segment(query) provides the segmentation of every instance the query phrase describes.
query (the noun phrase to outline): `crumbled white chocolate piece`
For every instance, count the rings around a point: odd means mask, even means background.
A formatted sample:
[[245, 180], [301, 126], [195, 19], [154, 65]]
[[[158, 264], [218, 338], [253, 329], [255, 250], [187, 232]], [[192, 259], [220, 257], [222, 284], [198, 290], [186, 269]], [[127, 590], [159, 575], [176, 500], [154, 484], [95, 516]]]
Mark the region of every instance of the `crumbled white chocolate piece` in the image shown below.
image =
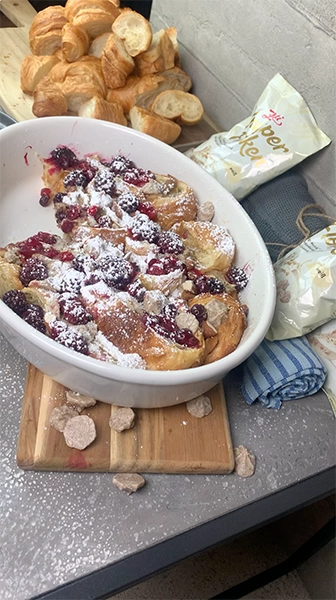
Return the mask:
[[167, 302], [166, 296], [161, 292], [157, 290], [147, 290], [144, 295], [143, 302], [144, 310], [149, 313], [157, 315], [159, 314]]
[[94, 398], [86, 396], [74, 391], [66, 390], [66, 404], [74, 408], [79, 412], [80, 412], [85, 408], [91, 407], [95, 405], [96, 401]]
[[187, 329], [191, 330], [192, 333], [195, 334], [199, 328], [199, 323], [197, 319], [193, 314], [181, 311], [177, 315], [175, 319], [177, 326], [182, 329]]
[[66, 424], [68, 420], [74, 417], [78, 416], [78, 411], [73, 407], [72, 407], [65, 404], [61, 406], [56, 407], [52, 410], [49, 420], [50, 425], [60, 432], [63, 432]]
[[207, 201], [203, 204], [199, 205], [198, 211], [197, 214], [197, 220], [200, 221], [212, 221], [213, 218], [215, 213], [215, 209], [213, 204], [211, 201]]
[[134, 425], [135, 418], [135, 414], [133, 410], [127, 406], [123, 408], [118, 408], [111, 416], [109, 420], [109, 426], [118, 432], [132, 428]]
[[227, 316], [228, 312], [227, 306], [222, 302], [216, 299], [212, 299], [206, 304], [207, 316], [207, 320], [213, 327], [217, 329], [225, 317]]
[[93, 419], [85, 415], [77, 415], [67, 421], [63, 432], [66, 444], [70, 447], [80, 450], [84, 449], [94, 441], [96, 437], [96, 428]]
[[236, 448], [234, 448], [235, 464], [235, 472], [241, 477], [249, 477], [253, 475], [255, 471], [256, 457], [246, 449], [243, 445], [240, 445]]
[[113, 482], [120, 490], [124, 491], [129, 495], [134, 492], [141, 488], [145, 485], [145, 478], [140, 475], [136, 473], [117, 473], [113, 478]]
[[191, 400], [186, 403], [186, 407], [189, 413], [193, 416], [198, 418], [202, 418], [206, 416], [211, 413], [213, 409], [212, 404], [210, 398], [204, 395], [201, 395]]

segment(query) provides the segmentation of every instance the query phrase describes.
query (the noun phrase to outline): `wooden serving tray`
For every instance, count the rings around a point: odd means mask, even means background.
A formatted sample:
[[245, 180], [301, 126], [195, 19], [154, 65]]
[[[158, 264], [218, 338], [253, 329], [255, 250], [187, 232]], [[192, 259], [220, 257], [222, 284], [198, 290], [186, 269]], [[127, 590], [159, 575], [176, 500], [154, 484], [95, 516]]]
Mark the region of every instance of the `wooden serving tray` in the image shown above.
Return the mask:
[[34, 367], [29, 365], [22, 410], [17, 453], [17, 464], [21, 469], [56, 471], [85, 471], [161, 473], [205, 473], [209, 474], [230, 473], [234, 467], [234, 456], [223, 388], [220, 383], [206, 394], [212, 400], [213, 412], [201, 419], [188, 414], [185, 404], [159, 409], [134, 409], [136, 413], [136, 422], [132, 429], [119, 433], [109, 428], [109, 417], [116, 407], [102, 402], [82, 413], [90, 415], [96, 423], [97, 438], [88, 448], [82, 451], [71, 449], [66, 445], [62, 434], [49, 425], [49, 418], [53, 408], [64, 403], [66, 388], [57, 383]]

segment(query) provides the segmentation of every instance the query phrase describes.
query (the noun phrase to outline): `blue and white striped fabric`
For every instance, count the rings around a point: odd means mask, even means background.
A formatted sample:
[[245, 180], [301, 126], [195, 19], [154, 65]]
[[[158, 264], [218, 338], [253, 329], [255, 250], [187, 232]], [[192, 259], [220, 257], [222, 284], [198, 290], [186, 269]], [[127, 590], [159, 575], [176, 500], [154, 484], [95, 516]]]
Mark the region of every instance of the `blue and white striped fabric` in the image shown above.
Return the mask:
[[267, 407], [279, 409], [283, 401], [296, 399], [311, 395], [318, 391], [322, 386], [326, 378], [327, 373], [325, 367], [304, 337], [272, 342], [265, 339], [255, 351], [245, 362], [243, 366], [243, 379], [242, 392], [247, 403], [251, 404], [257, 399]]

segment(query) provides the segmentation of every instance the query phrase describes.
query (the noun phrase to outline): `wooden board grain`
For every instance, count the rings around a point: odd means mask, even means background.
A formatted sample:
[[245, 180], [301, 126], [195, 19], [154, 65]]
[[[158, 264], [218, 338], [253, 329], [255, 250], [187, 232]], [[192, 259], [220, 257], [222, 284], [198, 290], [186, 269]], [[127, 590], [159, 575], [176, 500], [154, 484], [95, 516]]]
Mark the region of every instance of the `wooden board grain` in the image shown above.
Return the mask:
[[82, 414], [88, 414], [94, 419], [97, 431], [97, 438], [87, 449], [80, 451], [69, 448], [65, 443], [63, 435], [49, 425], [50, 414], [55, 406], [59, 406], [65, 402], [66, 388], [57, 383], [29, 364], [23, 402], [17, 452], [17, 463], [21, 469], [56, 471], [86, 471], [162, 473], [230, 473], [234, 467], [234, 456], [223, 388], [220, 383], [207, 393], [212, 402], [213, 410], [207, 417], [201, 418], [192, 417], [188, 412], [185, 404], [158, 409], [135, 409], [136, 417], [135, 427], [120, 434], [109, 427], [109, 419], [116, 406], [100, 402], [94, 407], [85, 410]]

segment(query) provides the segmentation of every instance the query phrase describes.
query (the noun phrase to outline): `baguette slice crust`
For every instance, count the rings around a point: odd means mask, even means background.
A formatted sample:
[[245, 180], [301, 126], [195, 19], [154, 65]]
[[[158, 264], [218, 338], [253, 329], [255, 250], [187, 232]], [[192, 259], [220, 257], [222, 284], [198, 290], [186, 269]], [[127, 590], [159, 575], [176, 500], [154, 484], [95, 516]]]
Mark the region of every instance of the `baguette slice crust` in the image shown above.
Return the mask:
[[204, 110], [201, 102], [197, 96], [180, 90], [167, 90], [160, 93], [154, 100], [151, 106], [151, 109], [154, 113], [172, 120], [179, 119], [184, 125], [193, 125], [199, 122], [203, 118]]
[[170, 120], [160, 116], [146, 109], [136, 106], [135, 106], [130, 110], [129, 115], [132, 127], [137, 130], [152, 136], [168, 144], [174, 143], [181, 133], [181, 127], [176, 123]]

